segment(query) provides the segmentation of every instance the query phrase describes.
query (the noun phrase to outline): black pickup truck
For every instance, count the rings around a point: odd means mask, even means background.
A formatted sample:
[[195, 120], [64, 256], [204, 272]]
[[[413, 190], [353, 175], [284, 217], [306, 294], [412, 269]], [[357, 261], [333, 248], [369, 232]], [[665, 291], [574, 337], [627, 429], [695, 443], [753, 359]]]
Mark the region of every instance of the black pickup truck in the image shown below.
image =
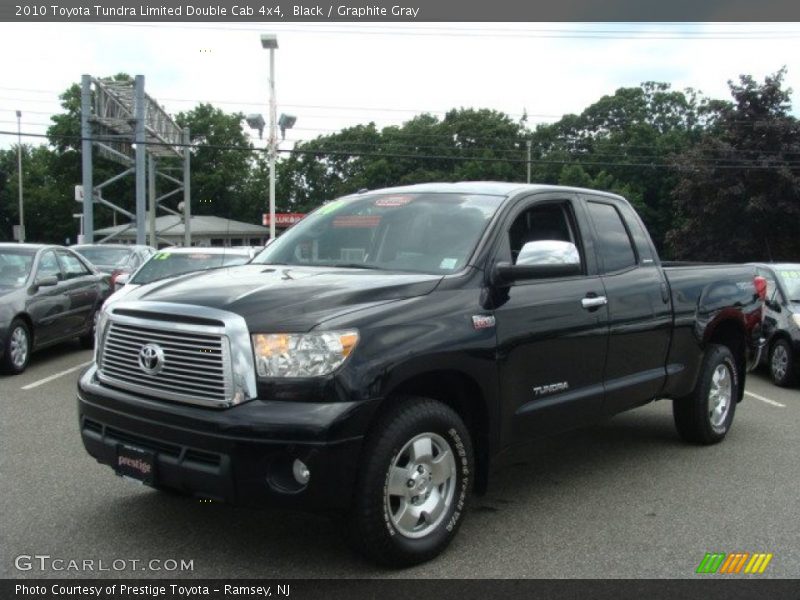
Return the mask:
[[153, 283], [106, 307], [98, 320], [95, 362], [78, 384], [80, 430], [87, 453], [125, 477], [197, 497], [248, 505], [274, 504], [348, 514], [346, 530], [356, 547], [374, 561], [403, 566], [431, 559], [444, 549], [459, 528], [471, 493], [487, 489], [490, 470], [532, 438], [586, 425], [660, 398], [672, 398], [677, 432], [690, 443], [713, 444], [725, 438], [742, 397], [747, 367], [758, 359], [764, 285], [757, 286], [755, 267], [714, 265], [663, 266], [636, 211], [620, 196], [583, 189], [501, 183], [423, 184], [361, 193], [326, 203], [262, 251], [251, 263]]

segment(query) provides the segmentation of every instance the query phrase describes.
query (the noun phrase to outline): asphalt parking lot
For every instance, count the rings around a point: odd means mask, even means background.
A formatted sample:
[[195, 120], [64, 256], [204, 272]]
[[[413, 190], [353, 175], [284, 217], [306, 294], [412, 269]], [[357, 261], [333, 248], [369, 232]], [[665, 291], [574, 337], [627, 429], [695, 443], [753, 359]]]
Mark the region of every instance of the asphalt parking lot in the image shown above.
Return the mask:
[[[77, 376], [92, 355], [70, 343], [37, 354], [24, 375], [0, 378], [0, 577], [293, 577], [618, 578], [701, 577], [693, 573], [706, 552], [770, 552], [775, 556], [762, 577], [797, 577], [800, 572], [800, 522], [797, 511], [800, 488], [800, 389], [775, 388], [762, 374], [751, 375], [731, 433], [721, 445], [703, 448], [683, 444], [674, 430], [669, 402], [659, 402], [617, 417], [604, 424], [537, 443], [526, 459], [495, 474], [489, 494], [476, 499], [457, 539], [444, 555], [425, 565], [401, 571], [381, 570], [353, 556], [340, 537], [340, 525], [323, 517], [271, 509], [253, 510], [189, 500], [126, 482], [85, 454], [78, 435], [74, 392]], [[95, 560], [95, 571], [16, 570], [15, 558], [21, 555], [45, 555], [66, 560]], [[193, 561], [193, 571], [140, 570], [151, 559]], [[96, 571], [100, 559], [108, 567], [116, 560], [126, 560], [124, 570]]]

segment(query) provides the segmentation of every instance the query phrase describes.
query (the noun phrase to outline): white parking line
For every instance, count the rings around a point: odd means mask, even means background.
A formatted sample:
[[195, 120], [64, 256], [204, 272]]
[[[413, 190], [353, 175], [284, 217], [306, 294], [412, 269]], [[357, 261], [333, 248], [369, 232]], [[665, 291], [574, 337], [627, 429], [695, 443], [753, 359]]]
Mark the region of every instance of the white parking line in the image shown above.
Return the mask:
[[744, 394], [751, 397], [771, 405], [778, 407], [785, 408], [786, 405], [770, 399], [748, 391], [745, 391]]
[[92, 361], [88, 361], [54, 374], [29, 384], [20, 388], [23, 390], [29, 390], [54, 380], [58, 378], [78, 370], [86, 366], [90, 365]]

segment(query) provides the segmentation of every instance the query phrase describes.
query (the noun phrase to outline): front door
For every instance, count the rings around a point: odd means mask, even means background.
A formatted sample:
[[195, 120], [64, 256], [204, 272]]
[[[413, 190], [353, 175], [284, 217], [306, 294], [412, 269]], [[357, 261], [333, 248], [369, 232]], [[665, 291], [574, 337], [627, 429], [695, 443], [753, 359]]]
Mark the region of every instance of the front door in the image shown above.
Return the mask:
[[90, 321], [93, 317], [93, 313], [98, 301], [98, 287], [95, 276], [89, 270], [76, 256], [65, 250], [57, 250], [58, 257], [65, 279], [63, 284], [64, 292], [68, 299], [69, 304], [66, 316], [65, 314], [63, 335], [77, 334], [86, 331], [90, 326]]
[[[68, 309], [68, 301], [65, 292], [62, 273], [54, 250], [44, 250], [40, 256], [38, 263], [35, 267], [34, 286], [31, 291], [32, 296], [29, 300], [28, 307], [34, 326], [34, 342], [36, 346], [40, 346], [63, 336], [65, 316]], [[36, 282], [48, 277], [56, 277], [58, 282], [56, 285], [38, 286]]]
[[589, 236], [585, 235], [585, 216], [577, 198], [568, 194], [556, 196], [538, 195], [526, 199], [509, 215], [497, 247], [496, 262], [514, 262], [525, 242], [540, 240], [570, 241], [576, 245], [581, 256], [582, 274], [516, 282], [501, 293], [495, 312], [499, 367], [505, 439], [523, 442], [538, 434], [570, 429], [596, 420], [601, 414], [603, 398], [603, 375], [608, 337], [608, 313], [605, 305], [586, 306], [585, 299], [604, 296], [603, 284], [597, 272]]

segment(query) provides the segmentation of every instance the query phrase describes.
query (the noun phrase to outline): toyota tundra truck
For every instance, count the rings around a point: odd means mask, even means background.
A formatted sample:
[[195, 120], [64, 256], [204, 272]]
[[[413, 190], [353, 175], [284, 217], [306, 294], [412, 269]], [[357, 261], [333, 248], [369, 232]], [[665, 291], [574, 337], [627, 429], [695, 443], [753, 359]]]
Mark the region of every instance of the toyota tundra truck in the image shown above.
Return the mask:
[[426, 184], [358, 193], [323, 204], [246, 264], [152, 282], [105, 308], [97, 319], [95, 361], [78, 382], [79, 427], [86, 452], [120, 476], [193, 497], [254, 506], [278, 505], [348, 515], [346, 533], [364, 555], [383, 564], [410, 565], [433, 558], [447, 546], [464, 520], [471, 494], [486, 491], [490, 472], [534, 438], [592, 424], [657, 399], [671, 399], [677, 433], [689, 443], [714, 444], [726, 437], [743, 394], [747, 368], [758, 359], [764, 287], [752, 266], [662, 264], [644, 225], [625, 198], [607, 193], [559, 186], [468, 182]]

